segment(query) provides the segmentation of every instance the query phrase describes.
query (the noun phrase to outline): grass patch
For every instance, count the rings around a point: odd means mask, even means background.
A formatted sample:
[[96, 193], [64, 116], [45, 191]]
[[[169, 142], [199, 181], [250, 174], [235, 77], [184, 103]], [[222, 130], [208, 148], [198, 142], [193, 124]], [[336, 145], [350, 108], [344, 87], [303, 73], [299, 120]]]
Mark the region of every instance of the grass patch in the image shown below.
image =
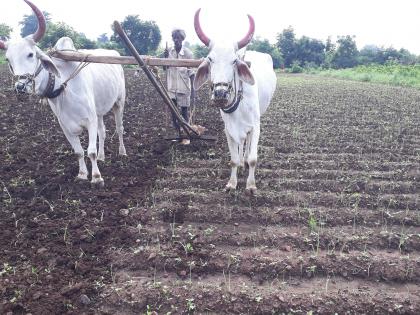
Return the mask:
[[322, 70], [312, 69], [308, 72], [311, 74], [315, 74], [325, 76], [357, 81], [379, 83], [401, 86], [420, 88], [420, 64], [412, 65], [404, 65], [392, 64], [390, 65], [379, 65], [359, 66], [352, 68], [335, 70], [333, 69]]
[[4, 52], [0, 52], [0, 64], [5, 64], [6, 62], [6, 60]]

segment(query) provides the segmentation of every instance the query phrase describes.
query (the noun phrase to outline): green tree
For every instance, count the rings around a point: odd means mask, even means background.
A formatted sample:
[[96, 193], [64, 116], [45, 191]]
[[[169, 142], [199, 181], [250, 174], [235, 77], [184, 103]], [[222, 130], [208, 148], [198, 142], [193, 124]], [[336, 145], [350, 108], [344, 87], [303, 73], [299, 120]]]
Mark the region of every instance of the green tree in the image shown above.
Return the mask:
[[283, 32], [277, 36], [277, 46], [282, 55], [284, 59], [284, 63], [286, 67], [290, 67], [295, 59], [296, 59], [296, 41], [295, 37], [294, 30], [290, 25], [287, 29], [283, 30]]
[[106, 33], [101, 34], [99, 37], [98, 35], [97, 42], [100, 44], [105, 44], [110, 41], [109, 40], [109, 39]]
[[416, 55], [412, 54], [407, 50], [403, 48], [402, 47], [399, 51], [400, 56], [399, 57], [399, 63], [407, 65], [414, 65], [416, 62]]
[[[122, 27], [133, 44], [137, 50], [141, 54], [154, 54], [154, 53], [158, 47], [161, 40], [161, 33], [159, 28], [154, 21], [142, 21], [138, 15], [128, 15], [121, 24]], [[132, 54], [130, 52], [120, 38], [115, 33], [111, 37], [111, 41], [117, 42], [120, 46], [124, 48], [126, 54], [128, 55]]]
[[195, 58], [199, 59], [200, 58], [204, 58], [208, 55], [209, 51], [209, 48], [206, 46], [198, 44], [195, 44], [191, 46], [191, 49], [193, 53], [194, 57]]
[[267, 39], [262, 39], [258, 37], [251, 41], [247, 47], [248, 50], [252, 50], [261, 52], [265, 53], [270, 54], [274, 47], [271, 45]]
[[366, 45], [360, 50], [359, 55], [358, 62], [359, 64], [368, 65], [374, 63], [384, 64], [383, 53], [383, 49], [375, 45]]
[[275, 68], [279, 68], [283, 65], [284, 61], [282, 56], [280, 52], [276, 46], [269, 43], [270, 42], [266, 39], [262, 39], [258, 37], [254, 39], [253, 39], [247, 47], [248, 50], [252, 50], [269, 54], [272, 57], [273, 61], [273, 67]]
[[98, 48], [96, 41], [89, 39], [88, 39], [84, 33], [78, 33], [78, 37], [76, 38], [77, 44], [81, 49], [94, 49]]
[[56, 43], [61, 37], [69, 37], [73, 40], [74, 44], [77, 49], [89, 49], [96, 48], [96, 44], [94, 41], [87, 39], [85, 35], [76, 31], [70, 26], [63, 22], [55, 23], [50, 22], [48, 25], [47, 31], [39, 43], [40, 48], [45, 49], [53, 47]]
[[337, 48], [334, 53], [332, 57], [331, 63], [334, 68], [348, 68], [353, 67], [357, 65], [358, 52], [354, 36], [340, 36], [337, 42]]
[[0, 39], [2, 40], [6, 40], [10, 39], [10, 35], [13, 30], [11, 27], [6, 24], [2, 23], [0, 23]]
[[[27, 36], [34, 33], [37, 29], [38, 25], [38, 20], [34, 14], [30, 14], [32, 15], [24, 15], [23, 20], [19, 22], [19, 26], [20, 24], [22, 26], [21, 31], [20, 33], [22, 37], [26, 37]], [[43, 12], [46, 20], [47, 28], [48, 29], [50, 21], [51, 21], [50, 15], [48, 12], [44, 11]]]
[[301, 66], [319, 66], [324, 63], [325, 59], [325, 45], [322, 41], [303, 36], [296, 42], [296, 59]]

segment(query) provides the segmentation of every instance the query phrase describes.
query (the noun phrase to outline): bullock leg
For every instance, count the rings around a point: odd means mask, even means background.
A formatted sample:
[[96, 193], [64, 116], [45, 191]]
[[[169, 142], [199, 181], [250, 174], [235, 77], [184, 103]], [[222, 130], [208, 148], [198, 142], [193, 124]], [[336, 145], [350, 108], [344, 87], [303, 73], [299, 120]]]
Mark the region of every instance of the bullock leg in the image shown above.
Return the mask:
[[231, 137], [225, 129], [225, 131], [226, 135], [230, 153], [231, 157], [230, 166], [231, 164], [231, 173], [230, 178], [225, 188], [227, 191], [234, 190], [236, 189], [237, 183], [237, 169], [240, 163], [240, 154], [239, 150], [241, 146], [243, 149], [243, 145], [238, 145]]
[[123, 134], [124, 130], [123, 123], [123, 118], [124, 102], [122, 101], [117, 101], [114, 106], [113, 109], [114, 117], [116, 125], [116, 129], [119, 139], [119, 155], [123, 155], [123, 156], [127, 155], [125, 147], [123, 141]]
[[89, 140], [88, 151], [88, 155], [91, 161], [92, 167], [92, 177], [91, 184], [96, 185], [102, 186], [104, 185], [104, 181], [101, 176], [101, 174], [98, 168], [97, 163], [97, 142], [96, 140], [98, 136], [98, 123], [96, 119], [90, 123], [88, 127]]
[[105, 138], [106, 134], [106, 131], [105, 126], [103, 120], [103, 116], [98, 116], [98, 130], [99, 146], [97, 160], [103, 161], [105, 160], [104, 145]]
[[250, 140], [250, 135], [248, 132], [246, 140], [244, 153], [243, 152], [244, 158], [244, 162], [245, 160], [244, 166], [245, 166], [249, 167], [248, 162], [248, 157], [250, 149], [250, 145], [251, 139]]
[[243, 168], [244, 168], [244, 160], [245, 162], [244, 155], [244, 143], [241, 143], [239, 146], [239, 150], [238, 148], [240, 158], [240, 162], [239, 166]]
[[258, 144], [260, 133], [260, 128], [259, 124], [254, 127], [252, 131], [247, 135], [247, 143], [246, 148], [250, 150], [246, 153], [247, 157], [246, 161], [249, 166], [249, 174], [247, 179], [246, 188], [246, 192], [254, 196], [257, 190], [255, 180], [255, 172], [257, 161]]
[[76, 178], [76, 179], [83, 180], [87, 180], [88, 178], [88, 173], [86, 165], [84, 158], [84, 151], [81, 145], [80, 141], [79, 136], [72, 135], [72, 134], [68, 132], [63, 128], [62, 129], [67, 139], [71, 145], [78, 159], [79, 165], [79, 172]]

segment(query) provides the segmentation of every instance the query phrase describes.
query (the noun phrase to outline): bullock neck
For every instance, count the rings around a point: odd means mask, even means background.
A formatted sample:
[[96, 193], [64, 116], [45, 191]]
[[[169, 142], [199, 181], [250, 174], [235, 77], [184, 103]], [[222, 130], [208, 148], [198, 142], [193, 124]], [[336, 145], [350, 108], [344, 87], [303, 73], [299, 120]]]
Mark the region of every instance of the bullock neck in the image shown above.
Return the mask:
[[43, 96], [45, 90], [48, 84], [48, 77], [49, 79], [48, 71], [47, 71], [40, 65], [36, 72], [36, 74], [34, 77], [35, 89], [35, 93], [40, 96]]
[[237, 71], [235, 71], [233, 80], [234, 88], [235, 93], [233, 99], [229, 105], [225, 107], [221, 108], [221, 109], [224, 113], [228, 114], [232, 113], [237, 110], [242, 99], [243, 93], [242, 82], [239, 78]]
[[57, 82], [56, 76], [52, 73], [51, 73], [39, 66], [43, 69], [37, 71], [38, 74], [34, 76], [35, 82], [35, 91], [40, 97], [49, 99], [53, 99], [59, 96], [64, 89], [64, 87]]

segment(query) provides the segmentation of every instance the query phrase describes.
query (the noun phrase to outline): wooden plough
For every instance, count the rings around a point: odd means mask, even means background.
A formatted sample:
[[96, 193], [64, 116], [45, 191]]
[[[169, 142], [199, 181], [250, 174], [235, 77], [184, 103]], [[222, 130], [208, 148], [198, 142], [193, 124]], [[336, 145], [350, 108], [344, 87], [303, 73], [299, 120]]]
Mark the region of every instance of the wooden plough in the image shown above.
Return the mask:
[[51, 55], [54, 57], [69, 61], [89, 62], [98, 63], [118, 64], [127, 65], [139, 65], [164, 101], [170, 110], [175, 116], [178, 121], [180, 126], [185, 131], [185, 136], [181, 136], [177, 138], [172, 138], [167, 140], [174, 140], [186, 138], [190, 139], [207, 140], [215, 141], [217, 137], [200, 135], [182, 116], [179, 111], [177, 106], [173, 102], [169, 95], [167, 90], [154, 73], [150, 70], [149, 66], [183, 67], [197, 67], [201, 64], [202, 60], [190, 59], [169, 59], [140, 55], [135, 48], [127, 36], [119, 23], [115, 20], [114, 25], [115, 30], [131, 52], [133, 56], [103, 56], [89, 55], [82, 52], [74, 51], [53, 51]]

